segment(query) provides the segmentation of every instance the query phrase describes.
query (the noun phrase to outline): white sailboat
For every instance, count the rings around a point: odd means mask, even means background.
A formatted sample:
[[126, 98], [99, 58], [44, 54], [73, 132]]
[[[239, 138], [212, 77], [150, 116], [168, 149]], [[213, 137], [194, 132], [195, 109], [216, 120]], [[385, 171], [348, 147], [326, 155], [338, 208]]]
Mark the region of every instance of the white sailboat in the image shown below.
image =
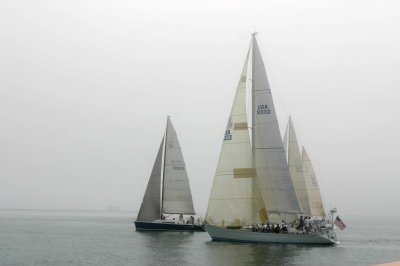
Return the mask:
[[[176, 132], [168, 116], [166, 130], [158, 151], [156, 159], [153, 168], [143, 199], [135, 224], [136, 230], [175, 230], [198, 231], [204, 231], [201, 225], [195, 224], [193, 218], [190, 223], [186, 223], [183, 219], [183, 215], [195, 215], [190, 187], [186, 168], [181, 149]], [[167, 219], [165, 217], [173, 214], [178, 214], [179, 218], [175, 220]]]
[[[264, 65], [254, 33], [239, 82], [227, 126], [219, 160], [214, 178], [207, 211], [205, 228], [213, 240], [266, 243], [295, 243], [318, 244], [333, 244], [337, 241], [333, 228], [304, 233], [293, 228], [289, 228], [285, 233], [268, 233], [247, 229], [252, 224], [278, 223], [284, 221], [291, 222], [301, 214], [308, 201], [305, 178], [295, 186], [293, 182], [280, 132], [276, 113]], [[249, 79], [251, 83], [251, 114], [246, 113], [246, 84]], [[299, 154], [296, 163], [302, 167], [301, 158]], [[248, 125], [248, 115], [251, 116], [251, 126]], [[297, 193], [296, 188], [300, 189], [301, 193]], [[304, 203], [297, 198], [304, 198]]]

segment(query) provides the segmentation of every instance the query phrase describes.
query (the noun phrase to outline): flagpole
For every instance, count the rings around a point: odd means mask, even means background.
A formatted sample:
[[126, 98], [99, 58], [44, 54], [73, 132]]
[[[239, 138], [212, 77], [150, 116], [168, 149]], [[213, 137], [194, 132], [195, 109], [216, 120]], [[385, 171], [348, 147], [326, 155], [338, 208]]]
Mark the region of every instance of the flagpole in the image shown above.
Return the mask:
[[330, 210], [331, 216], [331, 229], [333, 233], [334, 229], [334, 224], [333, 217], [334, 213], [338, 212], [337, 211], [337, 210], [338, 209], [334, 208]]

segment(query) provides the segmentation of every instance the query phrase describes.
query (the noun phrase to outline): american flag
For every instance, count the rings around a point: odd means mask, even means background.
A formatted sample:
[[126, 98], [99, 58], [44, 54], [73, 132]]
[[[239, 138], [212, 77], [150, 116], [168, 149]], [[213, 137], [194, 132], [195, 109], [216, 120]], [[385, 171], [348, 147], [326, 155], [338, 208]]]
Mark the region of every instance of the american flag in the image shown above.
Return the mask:
[[346, 226], [343, 222], [339, 217], [340, 216], [336, 216], [336, 218], [334, 224], [340, 228], [342, 230], [344, 230]]

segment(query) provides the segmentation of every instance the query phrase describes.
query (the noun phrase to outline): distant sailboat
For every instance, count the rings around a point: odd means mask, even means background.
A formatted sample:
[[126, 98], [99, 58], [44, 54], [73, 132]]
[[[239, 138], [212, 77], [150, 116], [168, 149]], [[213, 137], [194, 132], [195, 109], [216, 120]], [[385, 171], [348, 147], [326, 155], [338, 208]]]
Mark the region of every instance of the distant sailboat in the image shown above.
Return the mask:
[[300, 208], [302, 214], [309, 216], [311, 216], [305, 178], [303, 171], [302, 160], [295, 131], [291, 117], [289, 117], [289, 121], [285, 133], [283, 142], [285, 149], [287, 153], [287, 161], [295, 192]]
[[[205, 228], [213, 240], [248, 242], [277, 243], [336, 244], [336, 236], [332, 228], [325, 228], [321, 231], [304, 234], [294, 228], [279, 234], [275, 233], [254, 232], [248, 229], [251, 224], [264, 224], [268, 222], [278, 224], [283, 220], [291, 222], [304, 212], [309, 212], [310, 207], [308, 197], [306, 183], [304, 175], [295, 176], [292, 180], [292, 168], [299, 166], [299, 172], [302, 168], [302, 161], [298, 147], [296, 153], [296, 159], [292, 167], [288, 166], [284, 145], [281, 136], [272, 96], [260, 51], [254, 33], [251, 45], [245, 61], [228, 121], [219, 160], [214, 178], [207, 211]], [[251, 83], [251, 125], [249, 126], [246, 109], [246, 84], [249, 79]]]
[[[176, 132], [168, 116], [166, 131], [159, 148], [153, 168], [144, 196], [135, 224], [136, 230], [174, 230], [197, 231], [204, 231], [203, 227], [195, 223], [193, 217], [189, 223], [185, 223], [183, 219], [183, 215], [195, 215], [188, 177], [181, 149]], [[164, 215], [178, 214], [179, 218], [175, 220], [166, 219]]]

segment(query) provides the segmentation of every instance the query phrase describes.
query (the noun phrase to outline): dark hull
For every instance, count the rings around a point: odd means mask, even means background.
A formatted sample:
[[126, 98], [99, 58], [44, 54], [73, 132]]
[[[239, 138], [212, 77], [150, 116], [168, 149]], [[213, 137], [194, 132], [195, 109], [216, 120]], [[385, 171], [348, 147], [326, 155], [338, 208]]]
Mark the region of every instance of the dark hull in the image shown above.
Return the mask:
[[137, 231], [203, 231], [204, 233], [205, 229], [204, 230], [203, 226], [190, 224], [186, 224], [166, 223], [146, 222], [139, 221], [135, 221], [135, 226]]

